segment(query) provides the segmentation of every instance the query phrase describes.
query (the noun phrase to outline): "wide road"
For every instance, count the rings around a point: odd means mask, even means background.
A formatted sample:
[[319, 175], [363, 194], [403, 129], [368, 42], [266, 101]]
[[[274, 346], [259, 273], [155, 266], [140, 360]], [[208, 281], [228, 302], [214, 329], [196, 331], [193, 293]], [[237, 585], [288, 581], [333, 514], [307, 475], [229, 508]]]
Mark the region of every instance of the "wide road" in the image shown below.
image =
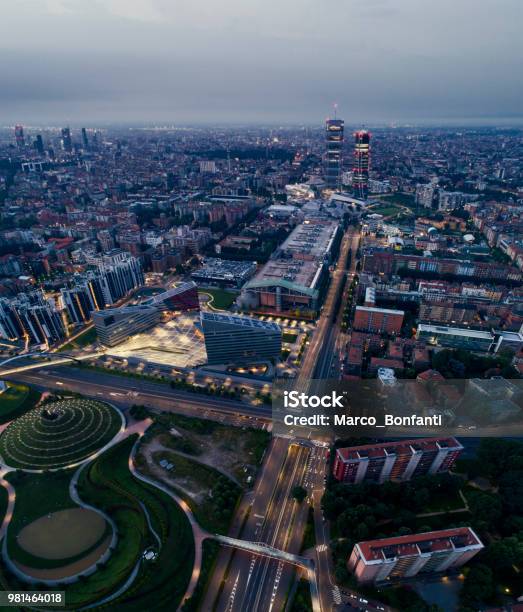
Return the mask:
[[[264, 542], [280, 549], [288, 550], [288, 540], [294, 515], [300, 504], [293, 499], [291, 494], [293, 487], [301, 484], [303, 477], [309, 449], [291, 444], [283, 466], [277, 478], [277, 483], [267, 507], [258, 509], [264, 514], [253, 515], [249, 528], [249, 534], [245, 536], [254, 541]], [[218, 610], [232, 612], [243, 612], [247, 610], [271, 610], [274, 604], [274, 600], [278, 594], [274, 578], [278, 573], [283, 565], [276, 560], [258, 556], [244, 557], [237, 554], [230, 568], [228, 578], [218, 605]], [[283, 608], [275, 606], [276, 611]], [[293, 550], [289, 552], [299, 552], [299, 550]]]
[[[336, 271], [336, 285], [333, 278], [331, 285], [333, 292], [330, 300], [324, 308], [324, 314], [328, 307], [327, 315], [329, 325], [325, 324], [322, 349], [318, 355], [314, 375], [318, 379], [338, 378], [340, 373], [341, 356], [344, 338], [341, 328], [343, 320], [343, 314], [347, 301], [347, 285], [351, 282], [355, 274], [358, 260], [357, 255], [360, 239], [360, 233], [358, 228], [350, 228], [346, 235], [346, 239], [342, 245]], [[316, 570], [321, 608], [323, 612], [328, 612], [335, 608], [334, 595], [337, 588], [332, 579], [332, 573], [329, 530], [322, 513], [321, 501], [325, 488], [324, 478], [316, 478], [312, 486], [312, 498], [316, 547]], [[347, 261], [350, 249], [351, 259], [347, 269]], [[321, 475], [325, 473], [322, 468]]]
[[[263, 542], [292, 553], [300, 553], [304, 529], [307, 521], [309, 506], [305, 501], [300, 503], [291, 496], [294, 486], [302, 485], [311, 493], [315, 478], [322, 478], [321, 471], [325, 467], [326, 450], [302, 446], [279, 438], [274, 443], [279, 445], [269, 457], [273, 470], [276, 464], [272, 459], [273, 454], [280, 457], [278, 474], [271, 473], [274, 480], [263, 483], [263, 478], [269, 475], [266, 471], [259, 482], [265, 491], [258, 491], [242, 533], [242, 538], [258, 542]], [[215, 609], [221, 612], [242, 612], [249, 609], [258, 612], [283, 611], [295, 576], [295, 567], [269, 558], [250, 554], [243, 551], [236, 551], [232, 556], [224, 583], [217, 600], [210, 595], [218, 585], [211, 583], [203, 609]], [[281, 461], [282, 444], [287, 448], [286, 457]], [[218, 580], [219, 572], [214, 572], [214, 580]]]
[[[360, 235], [358, 229], [352, 228], [347, 233], [347, 241], [343, 244], [344, 248], [340, 255], [338, 267], [336, 271], [337, 276], [335, 292], [331, 299], [335, 301], [330, 303], [330, 324], [325, 331], [323, 338], [324, 349], [318, 359], [314, 377], [320, 379], [337, 378], [340, 371], [340, 357], [343, 335], [341, 331], [341, 324], [343, 320], [343, 313], [347, 300], [347, 284], [351, 282], [356, 271], [357, 261], [357, 252], [359, 247]], [[346, 266], [349, 249], [351, 253], [351, 260], [348, 269]], [[335, 306], [339, 306], [338, 311], [334, 312]], [[341, 302], [338, 300], [341, 292]]]
[[[296, 569], [288, 565], [280, 564], [278, 568], [273, 567], [272, 572], [267, 575], [265, 587], [265, 598], [270, 597], [272, 605], [271, 611], [277, 612], [284, 610], [286, 601], [296, 577]], [[327, 458], [327, 448], [313, 447], [308, 454], [301, 484], [307, 491], [308, 496], [307, 501], [311, 500], [313, 490], [319, 486], [323, 486], [323, 479]], [[309, 504], [305, 502], [298, 506], [295, 501], [296, 506], [294, 514], [287, 527], [283, 526], [283, 531], [287, 533], [286, 549], [293, 552], [300, 552], [309, 512]]]
[[[240, 537], [254, 541], [261, 526], [267, 510], [268, 502], [272, 497], [275, 483], [277, 482], [289, 450], [289, 440], [276, 437], [272, 441], [253, 492], [244, 496], [234, 518], [229, 534], [234, 537]], [[222, 583], [226, 578], [227, 570], [234, 556], [234, 564], [237, 558], [242, 560], [244, 567], [250, 567], [251, 555], [244, 551], [238, 551], [223, 547], [220, 551], [206, 594], [201, 610], [214, 610], [219, 596], [223, 602]], [[228, 597], [234, 597], [236, 590], [229, 583], [228, 592]]]
[[[309, 505], [305, 502], [298, 504], [291, 496], [292, 487], [299, 485], [304, 486], [311, 500], [313, 492], [321, 494], [323, 490], [327, 453], [326, 449], [305, 447], [286, 441], [288, 448], [285, 460], [281, 465], [277, 478], [263, 471], [254, 494], [252, 506], [241, 533], [242, 538], [266, 542], [284, 550], [296, 553], [300, 551], [308, 515]], [[278, 561], [254, 556], [244, 552], [236, 552], [231, 555], [224, 552], [220, 557], [205, 601], [206, 609], [215, 609], [221, 612], [252, 610], [256, 612], [283, 612], [295, 576], [295, 569]], [[304, 358], [296, 385], [298, 389], [307, 389], [309, 382], [317, 373], [318, 364], [330, 362], [333, 345], [325, 342], [326, 336], [330, 338], [334, 322], [341, 321], [336, 310], [340, 303], [339, 297], [344, 290], [347, 277], [346, 263], [350, 248], [356, 253], [359, 237], [358, 229], [350, 228], [343, 237], [337, 265], [333, 273], [323, 308]], [[267, 460], [273, 467], [277, 462], [272, 460], [272, 455], [278, 448], [273, 445]], [[334, 333], [332, 342], [337, 341]]]
[[[346, 264], [349, 251], [353, 246], [358, 244], [359, 238], [359, 231], [352, 227], [345, 233], [340, 246], [340, 252], [337, 265], [331, 276], [331, 281], [324, 301], [323, 308], [301, 366], [299, 375], [296, 382], [296, 387], [301, 390], [306, 388], [310, 380], [316, 377], [318, 364], [329, 358], [329, 347], [325, 347], [325, 342], [330, 333], [333, 322], [333, 317], [336, 316], [335, 310], [338, 303], [338, 297], [343, 289], [346, 279]], [[355, 262], [355, 252], [354, 247], [352, 261]]]
[[8, 380], [29, 384], [39, 389], [59, 391], [69, 390], [91, 397], [126, 406], [137, 404], [143, 404], [154, 409], [172, 411], [177, 413], [206, 418], [216, 418], [217, 413], [241, 418], [246, 417], [256, 418], [268, 422], [271, 416], [271, 407], [265, 405], [253, 406], [245, 402], [178, 390], [170, 388], [168, 384], [160, 383], [91, 370], [87, 368], [59, 366], [61, 367], [19, 373], [11, 375]]

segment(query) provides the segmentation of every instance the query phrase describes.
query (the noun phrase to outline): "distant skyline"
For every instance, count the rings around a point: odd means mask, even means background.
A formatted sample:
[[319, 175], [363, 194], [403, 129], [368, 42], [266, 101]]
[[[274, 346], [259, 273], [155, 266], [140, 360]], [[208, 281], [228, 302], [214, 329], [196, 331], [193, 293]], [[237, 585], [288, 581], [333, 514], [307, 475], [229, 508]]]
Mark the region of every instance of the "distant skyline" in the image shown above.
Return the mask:
[[351, 124], [523, 125], [523, 78], [521, 68], [523, 41], [519, 32], [523, 17], [523, 1], [511, 0], [354, 0], [207, 0], [19, 0], [15, 3], [0, 0], [1, 15], [0, 26], [0, 123], [69, 125], [121, 123], [136, 124], [319, 124], [331, 113], [334, 101], [338, 104], [338, 115]]

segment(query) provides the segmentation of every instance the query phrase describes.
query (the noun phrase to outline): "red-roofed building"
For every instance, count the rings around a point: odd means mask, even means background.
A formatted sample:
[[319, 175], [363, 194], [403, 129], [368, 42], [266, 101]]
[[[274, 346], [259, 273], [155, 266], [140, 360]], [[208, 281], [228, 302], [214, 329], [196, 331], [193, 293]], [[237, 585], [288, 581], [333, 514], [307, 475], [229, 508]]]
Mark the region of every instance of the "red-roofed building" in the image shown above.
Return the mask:
[[348, 562], [348, 567], [360, 583], [379, 583], [388, 579], [411, 577], [421, 573], [425, 574], [445, 571], [461, 566], [477, 554], [484, 546], [478, 537], [470, 527], [457, 528], [361, 542], [355, 544]]
[[354, 344], [350, 343], [347, 354], [346, 365], [346, 370], [347, 374], [357, 376], [361, 375], [362, 368], [363, 354], [363, 349], [361, 345]]
[[402, 360], [386, 358], [372, 357], [370, 361], [369, 368], [369, 372], [374, 373], [380, 368], [389, 368], [397, 372], [401, 372], [404, 368], [404, 364]]
[[362, 482], [371, 482], [382, 483], [389, 480], [405, 481], [418, 476], [446, 472], [450, 469], [464, 448], [453, 436], [448, 438], [425, 438], [373, 444], [342, 448], [337, 448], [333, 469], [333, 475], [339, 481], [349, 484], [358, 484]]
[[401, 339], [397, 339], [390, 342], [388, 346], [387, 354], [387, 358], [399, 360], [403, 360], [404, 356], [404, 343]]
[[404, 316], [404, 312], [400, 310], [396, 310], [362, 306], [357, 306], [355, 312], [353, 327], [355, 330], [378, 333], [398, 334], [401, 330]]
[[437, 383], [446, 381], [442, 374], [439, 371], [432, 369], [419, 373], [416, 379], [420, 382], [428, 383], [431, 382], [435, 382]]

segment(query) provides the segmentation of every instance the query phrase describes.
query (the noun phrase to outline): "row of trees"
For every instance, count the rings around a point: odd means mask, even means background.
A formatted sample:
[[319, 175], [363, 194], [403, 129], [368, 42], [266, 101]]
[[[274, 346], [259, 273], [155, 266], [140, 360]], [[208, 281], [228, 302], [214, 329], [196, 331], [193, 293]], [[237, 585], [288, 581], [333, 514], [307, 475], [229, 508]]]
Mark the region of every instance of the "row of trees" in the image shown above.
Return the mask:
[[497, 493], [481, 492], [472, 496], [469, 503], [472, 516], [472, 523], [486, 547], [472, 562], [466, 570], [466, 576], [460, 599], [463, 612], [472, 611], [485, 604], [501, 605], [508, 596], [522, 593], [521, 573], [523, 566], [523, 444], [516, 439], [481, 439], [475, 458], [462, 460], [459, 467], [465, 470], [469, 478], [480, 477], [488, 479]]
[[322, 505], [325, 517], [332, 522], [333, 532], [338, 536], [332, 543], [336, 579], [343, 584], [352, 584], [346, 566], [346, 562], [356, 542], [363, 540], [405, 535], [415, 532], [432, 531], [433, 523], [423, 524], [423, 519], [418, 519], [417, 514], [426, 511], [429, 502], [444, 495], [451, 498], [457, 494], [463, 482], [460, 477], [447, 474], [424, 476], [405, 483], [386, 482], [382, 484], [366, 483], [349, 486], [337, 483], [330, 483], [322, 499]]
[[519, 378], [520, 376], [511, 363], [514, 356], [513, 352], [509, 350], [503, 351], [492, 357], [479, 355], [464, 349], [450, 350], [452, 349], [446, 349], [439, 351], [434, 351], [432, 357], [432, 367], [440, 372], [446, 378], [462, 378], [466, 379], [474, 377], [482, 377], [491, 370], [497, 374], [501, 374], [505, 378]]

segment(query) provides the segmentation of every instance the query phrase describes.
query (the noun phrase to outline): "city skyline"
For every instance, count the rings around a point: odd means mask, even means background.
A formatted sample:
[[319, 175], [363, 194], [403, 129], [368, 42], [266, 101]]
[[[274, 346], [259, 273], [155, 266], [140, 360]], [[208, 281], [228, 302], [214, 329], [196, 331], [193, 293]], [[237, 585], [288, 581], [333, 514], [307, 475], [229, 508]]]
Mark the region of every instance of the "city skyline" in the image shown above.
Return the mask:
[[0, 459], [0, 607], [172, 612], [523, 612], [523, 155], [522, 0], [226, 0], [17, 0], [0, 0]]
[[220, 7], [206, 1], [193, 8], [187, 3], [102, 1], [90, 6], [75, 0], [51, 0], [42, 4], [27, 0], [5, 9], [0, 30], [5, 61], [0, 69], [4, 85], [0, 99], [0, 121], [10, 123], [134, 123], [217, 124], [320, 123], [337, 102], [340, 116], [348, 123], [371, 125], [378, 123], [453, 124], [522, 124], [519, 101], [523, 90], [518, 63], [522, 50], [517, 27], [523, 16], [523, 6], [514, 0], [504, 0], [495, 12], [468, 0], [439, 3], [437, 7], [409, 0], [396, 3], [380, 0], [364, 4], [335, 1], [326, 9], [325, 4], [309, 0], [305, 7], [293, 0], [277, 6], [275, 2], [257, 2], [248, 7], [236, 1]]

